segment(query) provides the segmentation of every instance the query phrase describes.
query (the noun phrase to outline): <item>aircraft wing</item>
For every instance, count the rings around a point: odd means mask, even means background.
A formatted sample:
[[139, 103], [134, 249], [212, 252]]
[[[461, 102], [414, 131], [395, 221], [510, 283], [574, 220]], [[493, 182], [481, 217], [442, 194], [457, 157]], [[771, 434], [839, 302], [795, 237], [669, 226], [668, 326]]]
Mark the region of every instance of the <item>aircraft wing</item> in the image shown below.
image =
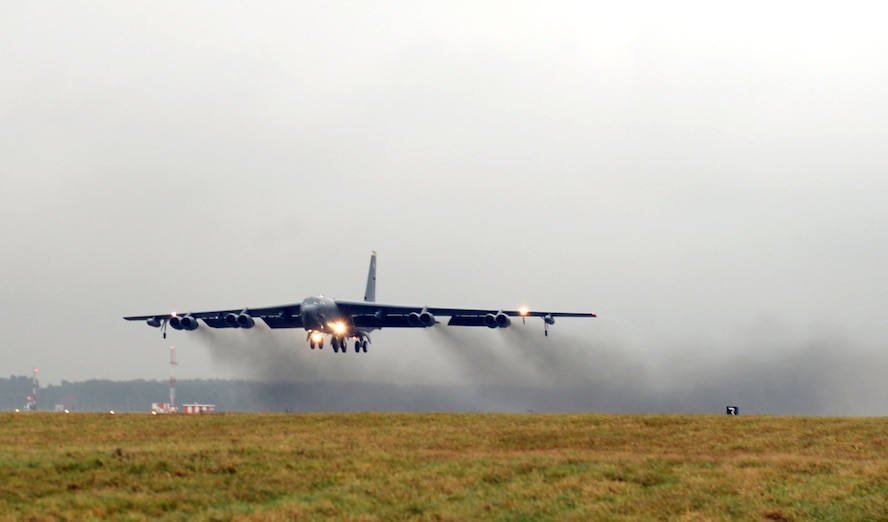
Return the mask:
[[258, 318], [271, 328], [302, 328], [306, 330], [311, 348], [323, 348], [325, 335], [329, 335], [334, 352], [345, 351], [347, 337], [355, 340], [355, 349], [366, 352], [370, 331], [382, 328], [426, 328], [440, 323], [438, 317], [448, 317], [447, 325], [498, 328], [505, 328], [511, 325], [513, 318], [537, 317], [542, 319], [546, 333], [557, 317], [597, 317], [594, 313], [536, 311], [524, 308], [513, 310], [482, 308], [457, 308], [418, 306], [388, 305], [375, 302], [376, 276], [376, 253], [372, 252], [364, 301], [349, 301], [320, 296], [308, 297], [300, 303], [267, 307], [191, 312], [183, 314], [169, 313], [123, 317], [130, 321], [145, 321], [149, 326], [160, 328], [166, 338], [166, 328], [190, 331], [199, 328], [201, 322], [212, 328], [252, 328]]
[[[253, 319], [260, 318], [271, 328], [302, 328], [303, 326], [300, 314], [301, 303], [258, 308], [250, 308], [184, 313], [172, 313], [124, 317], [125, 320], [136, 321], [145, 321], [151, 326], [159, 327], [168, 321], [175, 329], [177, 324], [189, 330], [188, 324], [185, 318], [200, 319], [212, 328], [251, 327]], [[169, 322], [175, 318], [179, 321]]]
[[[490, 327], [507, 326], [511, 320], [503, 318], [524, 317], [542, 317], [547, 324], [554, 323], [554, 317], [596, 317], [595, 313], [559, 312], [537, 311], [521, 309], [512, 310], [432, 307], [389, 305], [379, 303], [337, 300], [336, 303], [340, 310], [351, 316], [355, 326], [380, 328], [391, 327], [422, 327], [437, 323], [437, 316], [449, 317], [447, 324], [454, 326], [486, 326]], [[418, 321], [423, 314], [430, 314]]]
[[[447, 324], [453, 326], [508, 326], [511, 317], [540, 317], [548, 324], [553, 324], [556, 317], [596, 317], [595, 313], [558, 312], [527, 310], [509, 310], [388, 305], [379, 303], [335, 300], [340, 312], [350, 317], [354, 326], [361, 328], [428, 327], [438, 322], [438, 317], [449, 317]], [[151, 326], [160, 327], [166, 322], [176, 329], [193, 329], [191, 321], [199, 319], [212, 328], [252, 327], [254, 319], [260, 318], [271, 328], [304, 328], [300, 312], [301, 303], [284, 305], [258, 308], [230, 309], [224, 310], [130, 316], [123, 318], [132, 321], [145, 321]]]

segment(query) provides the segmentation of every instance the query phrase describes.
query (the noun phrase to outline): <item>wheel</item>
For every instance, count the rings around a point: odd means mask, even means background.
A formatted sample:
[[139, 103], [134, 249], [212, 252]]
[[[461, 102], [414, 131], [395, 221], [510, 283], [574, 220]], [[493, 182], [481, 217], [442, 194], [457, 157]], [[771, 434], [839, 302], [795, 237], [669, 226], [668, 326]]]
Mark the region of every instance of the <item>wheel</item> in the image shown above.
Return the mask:
[[323, 349], [324, 347], [324, 340], [322, 337], [318, 343], [318, 349]]
[[364, 353], [367, 353], [368, 345], [368, 341], [364, 340], [362, 343], [362, 349]]
[[316, 343], [312, 340], [310, 340], [310, 347], [313, 351], [316, 347]]
[[359, 353], [361, 350], [361, 341], [356, 339], [354, 347], [355, 349], [355, 353]]

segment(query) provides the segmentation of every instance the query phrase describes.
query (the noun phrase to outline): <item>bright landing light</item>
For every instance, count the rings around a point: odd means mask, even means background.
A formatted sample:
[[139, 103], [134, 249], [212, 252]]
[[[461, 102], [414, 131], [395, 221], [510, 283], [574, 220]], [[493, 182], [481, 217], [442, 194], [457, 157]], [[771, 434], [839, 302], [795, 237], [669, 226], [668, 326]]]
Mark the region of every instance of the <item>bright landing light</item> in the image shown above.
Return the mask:
[[336, 335], [342, 335], [346, 332], [346, 328], [345, 324], [341, 321], [338, 322], [329, 324], [333, 331]]
[[313, 331], [311, 335], [311, 340], [316, 344], [320, 342], [323, 338], [323, 334], [321, 332]]
[[518, 312], [519, 312], [519, 315], [523, 317], [528, 315], [529, 311], [527, 307], [521, 307]]

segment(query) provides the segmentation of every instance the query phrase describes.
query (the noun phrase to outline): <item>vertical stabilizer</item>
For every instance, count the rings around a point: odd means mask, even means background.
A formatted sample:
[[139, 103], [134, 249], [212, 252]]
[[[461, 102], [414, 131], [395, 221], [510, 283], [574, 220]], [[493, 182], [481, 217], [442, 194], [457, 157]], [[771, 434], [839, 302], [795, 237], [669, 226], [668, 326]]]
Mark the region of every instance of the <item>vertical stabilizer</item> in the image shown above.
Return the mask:
[[372, 251], [365, 293], [364, 298], [364, 302], [375, 302], [376, 280], [376, 252]]

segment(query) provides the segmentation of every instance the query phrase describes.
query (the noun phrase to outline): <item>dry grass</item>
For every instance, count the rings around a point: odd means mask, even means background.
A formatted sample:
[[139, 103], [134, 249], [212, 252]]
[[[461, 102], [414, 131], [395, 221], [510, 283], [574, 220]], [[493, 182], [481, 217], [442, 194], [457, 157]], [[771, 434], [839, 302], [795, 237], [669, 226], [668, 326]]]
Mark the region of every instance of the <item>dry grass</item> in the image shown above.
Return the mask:
[[166, 519], [186, 520], [467, 520], [471, 519], [522, 520], [888, 520], [888, 422], [879, 418], [803, 418], [654, 415], [315, 414], [176, 416], [85, 414], [0, 414], [0, 520]]

